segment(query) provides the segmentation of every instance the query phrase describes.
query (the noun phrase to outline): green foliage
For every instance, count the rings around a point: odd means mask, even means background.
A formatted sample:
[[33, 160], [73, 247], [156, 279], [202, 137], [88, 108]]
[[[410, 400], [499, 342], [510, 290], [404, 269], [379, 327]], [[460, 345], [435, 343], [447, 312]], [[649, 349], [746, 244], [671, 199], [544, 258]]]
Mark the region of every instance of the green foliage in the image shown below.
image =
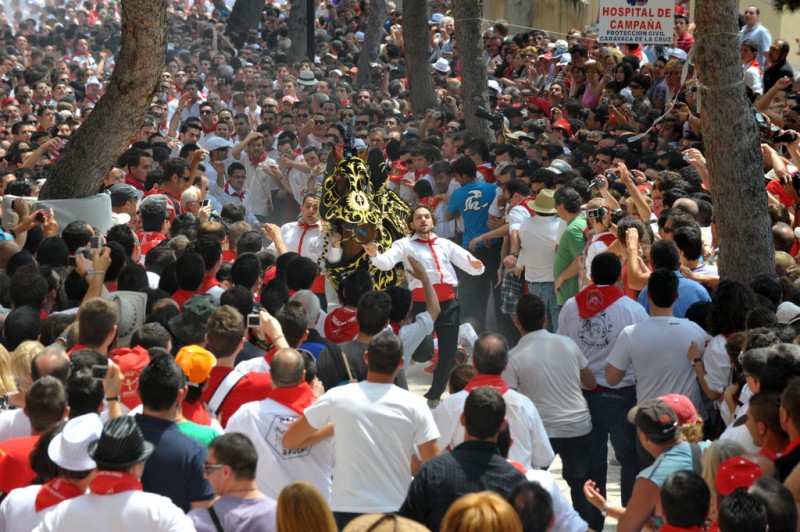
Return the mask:
[[781, 11], [792, 12], [797, 11], [800, 7], [800, 0], [772, 0], [773, 7], [777, 11]]

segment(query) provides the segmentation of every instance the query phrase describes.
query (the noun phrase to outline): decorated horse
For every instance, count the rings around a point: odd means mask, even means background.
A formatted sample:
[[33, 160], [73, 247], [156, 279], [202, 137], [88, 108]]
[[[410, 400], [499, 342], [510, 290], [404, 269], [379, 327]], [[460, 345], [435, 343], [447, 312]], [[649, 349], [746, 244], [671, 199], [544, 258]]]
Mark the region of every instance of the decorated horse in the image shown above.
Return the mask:
[[[410, 214], [410, 207], [385, 185], [388, 177], [388, 168], [381, 150], [374, 149], [369, 152], [366, 162], [357, 156], [344, 157], [334, 151], [320, 190], [320, 215], [323, 220], [323, 232], [341, 234], [342, 258], [338, 263], [326, 262], [327, 276], [337, 291], [341, 282], [356, 269], [367, 269], [372, 276], [376, 290], [384, 290], [405, 280], [405, 273], [400, 265], [389, 271], [382, 271], [372, 266], [362, 246], [371, 242], [376, 242], [379, 252], [386, 252], [395, 240], [408, 235], [407, 221]], [[327, 247], [322, 254], [327, 255]]]

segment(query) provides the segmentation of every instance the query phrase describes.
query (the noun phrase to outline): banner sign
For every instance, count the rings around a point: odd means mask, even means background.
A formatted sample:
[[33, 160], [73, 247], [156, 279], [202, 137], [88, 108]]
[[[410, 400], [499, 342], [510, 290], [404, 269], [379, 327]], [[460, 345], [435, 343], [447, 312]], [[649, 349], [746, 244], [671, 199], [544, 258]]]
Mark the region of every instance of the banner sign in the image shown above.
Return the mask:
[[597, 41], [603, 43], [623, 43], [656, 44], [672, 46], [673, 40], [674, 16], [675, 0], [601, 0], [598, 23], [599, 31]]

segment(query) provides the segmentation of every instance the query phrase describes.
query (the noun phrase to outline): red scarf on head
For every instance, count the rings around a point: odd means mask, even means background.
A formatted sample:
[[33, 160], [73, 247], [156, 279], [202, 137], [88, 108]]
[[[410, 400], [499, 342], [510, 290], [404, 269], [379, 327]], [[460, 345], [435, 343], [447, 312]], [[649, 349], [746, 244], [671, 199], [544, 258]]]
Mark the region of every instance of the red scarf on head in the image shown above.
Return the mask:
[[96, 476], [91, 482], [89, 488], [91, 493], [99, 495], [108, 495], [120, 493], [128, 491], [143, 491], [142, 483], [132, 475], [124, 471], [99, 470]]
[[273, 400], [289, 408], [302, 415], [307, 407], [314, 403], [316, 397], [308, 383], [304, 382], [296, 386], [285, 388], [273, 388], [270, 392], [268, 398]]
[[408, 171], [405, 166], [401, 161], [397, 160], [392, 162], [390, 171], [389, 176], [389, 180], [394, 183], [399, 184], [402, 180], [404, 176]]
[[77, 497], [84, 494], [79, 488], [65, 480], [60, 478], [57, 478], [41, 486], [35, 500], [35, 511], [38, 512], [56, 505], [63, 501]]
[[428, 197], [419, 198], [419, 204], [424, 205], [431, 209], [432, 212], [435, 212], [439, 204], [442, 200], [434, 196], [426, 196]]
[[469, 392], [480, 387], [489, 387], [495, 390], [502, 395], [508, 391], [509, 387], [502, 377], [498, 375], [478, 374], [471, 379], [463, 389]]
[[617, 285], [601, 286], [593, 284], [588, 286], [577, 294], [575, 298], [580, 317], [586, 319], [604, 310], [625, 295]]

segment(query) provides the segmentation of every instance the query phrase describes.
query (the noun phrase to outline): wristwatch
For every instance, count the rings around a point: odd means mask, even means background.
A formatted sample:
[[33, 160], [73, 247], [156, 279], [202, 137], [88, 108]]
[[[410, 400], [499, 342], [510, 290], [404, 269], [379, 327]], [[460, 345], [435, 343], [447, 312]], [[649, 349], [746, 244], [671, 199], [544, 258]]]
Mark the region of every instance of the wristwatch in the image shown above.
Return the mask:
[[609, 507], [607, 503], [606, 503], [601, 510], [601, 515], [602, 513], [603, 517], [608, 517], [608, 511]]
[[703, 360], [702, 357], [697, 357], [691, 360], [691, 366], [694, 367], [694, 365], [698, 363], [702, 363]]
[[119, 402], [120, 400], [119, 394], [115, 396], [107, 397], [105, 399], [106, 402], [110, 402], [114, 401]]

